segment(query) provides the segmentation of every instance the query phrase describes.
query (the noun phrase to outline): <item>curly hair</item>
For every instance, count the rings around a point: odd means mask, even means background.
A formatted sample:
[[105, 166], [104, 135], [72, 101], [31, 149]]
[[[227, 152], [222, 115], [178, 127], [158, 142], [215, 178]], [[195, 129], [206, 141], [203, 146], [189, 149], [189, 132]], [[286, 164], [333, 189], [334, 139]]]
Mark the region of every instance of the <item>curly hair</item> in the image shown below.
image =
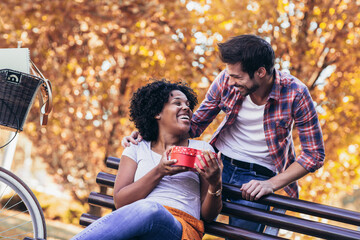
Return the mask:
[[153, 141], [157, 140], [158, 136], [158, 124], [155, 118], [162, 110], [165, 104], [169, 101], [170, 93], [174, 90], [178, 90], [185, 94], [189, 102], [189, 107], [192, 111], [198, 102], [197, 97], [194, 91], [185, 83], [180, 82], [172, 83], [164, 79], [158, 80], [154, 79], [153, 78], [154, 82], [150, 83], [145, 86], [138, 89], [133, 95], [131, 99], [130, 108], [130, 120], [134, 122], [141, 135], [145, 140], [149, 141]]

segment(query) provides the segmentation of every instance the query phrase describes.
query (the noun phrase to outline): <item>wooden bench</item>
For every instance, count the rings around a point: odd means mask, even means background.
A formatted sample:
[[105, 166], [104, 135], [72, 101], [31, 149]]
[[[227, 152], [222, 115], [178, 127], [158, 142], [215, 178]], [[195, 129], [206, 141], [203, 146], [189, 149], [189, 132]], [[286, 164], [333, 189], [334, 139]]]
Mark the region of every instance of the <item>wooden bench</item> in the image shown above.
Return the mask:
[[[360, 231], [357, 231], [355, 226], [360, 226], [360, 213], [343, 209], [306, 201], [275, 194], [272, 194], [262, 198], [258, 202], [272, 206], [272, 210], [266, 211], [229, 202], [223, 201], [222, 215], [232, 216], [261, 223], [267, 226], [263, 234], [231, 226], [227, 224], [214, 221], [210, 223], [205, 223], [205, 232], [208, 234], [231, 239], [249, 239], [253, 240], [264, 239], [285, 239], [278, 236], [279, 229], [283, 229], [307, 235], [326, 239], [345, 240], [349, 239], [356, 240], [360, 240]], [[114, 210], [113, 196], [95, 192], [91, 192], [88, 201], [90, 205], [107, 208]], [[96, 182], [101, 186], [109, 188], [113, 188], [116, 175], [101, 172], [97, 175]], [[285, 214], [286, 211], [304, 214], [334, 221], [334, 226], [323, 222], [309, 220]], [[226, 196], [235, 196], [241, 198], [241, 193], [238, 186], [223, 184], [223, 194]], [[80, 225], [88, 226], [100, 217], [84, 213], [80, 218]], [[107, 167], [117, 170], [120, 159], [112, 157], [108, 157], [106, 163]], [[336, 225], [344, 225], [347, 227], [340, 227]]]

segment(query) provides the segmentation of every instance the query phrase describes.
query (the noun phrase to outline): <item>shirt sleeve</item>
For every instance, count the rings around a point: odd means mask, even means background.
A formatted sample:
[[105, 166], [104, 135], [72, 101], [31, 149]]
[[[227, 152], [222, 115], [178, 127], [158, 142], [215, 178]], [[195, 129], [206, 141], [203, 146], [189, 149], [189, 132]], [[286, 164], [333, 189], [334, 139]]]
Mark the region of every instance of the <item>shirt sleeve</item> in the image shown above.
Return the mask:
[[122, 155], [122, 156], [126, 156], [130, 158], [136, 162], [137, 163], [138, 163], [137, 152], [138, 146], [131, 143], [130, 147], [126, 147], [123, 152]]
[[200, 106], [193, 115], [191, 122], [190, 133], [189, 131], [191, 137], [199, 137], [207, 127], [213, 120], [221, 110], [219, 106], [221, 99], [221, 93], [224, 81], [225, 75], [225, 70], [218, 75], [211, 85], [205, 97]]
[[213, 147], [207, 142], [204, 141], [203, 144], [203, 150], [209, 150], [215, 153], [215, 151]]
[[298, 163], [300, 163], [304, 168], [310, 172], [313, 172], [319, 168], [323, 166], [325, 155], [324, 145], [322, 133], [320, 124], [316, 110], [309, 92], [306, 87], [305, 90], [299, 95], [294, 103], [295, 105], [295, 126], [297, 127], [299, 135], [302, 150], [300, 155], [297, 158]]

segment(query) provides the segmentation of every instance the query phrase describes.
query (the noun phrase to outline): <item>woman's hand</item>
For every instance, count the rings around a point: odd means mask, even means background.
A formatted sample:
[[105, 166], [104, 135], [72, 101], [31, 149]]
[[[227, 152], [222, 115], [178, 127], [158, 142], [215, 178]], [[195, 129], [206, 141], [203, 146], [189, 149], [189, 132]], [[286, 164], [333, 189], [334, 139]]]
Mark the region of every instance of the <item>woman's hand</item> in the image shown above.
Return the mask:
[[[200, 173], [201, 187], [201, 213], [202, 219], [208, 222], [212, 221], [221, 211], [222, 207], [222, 200], [221, 196], [222, 186], [222, 176], [223, 164], [220, 157], [220, 153], [217, 155], [209, 151], [203, 151], [202, 154], [204, 156], [197, 156], [203, 169], [200, 169], [196, 162], [195, 166], [196, 170]], [[208, 164], [206, 166], [205, 160]]]
[[[217, 155], [210, 151], [202, 151], [202, 156], [197, 156], [203, 169], [201, 169], [195, 162], [195, 167], [198, 173], [208, 182], [211, 187], [220, 188], [221, 188], [222, 180], [221, 176], [222, 176], [223, 165], [222, 161], [220, 157], [220, 153]], [[208, 165], [208, 167], [204, 161], [204, 158]]]
[[160, 172], [161, 176], [172, 175], [182, 172], [187, 171], [190, 169], [188, 167], [180, 166], [176, 166], [172, 165], [174, 164], [178, 161], [175, 159], [170, 159], [170, 155], [172, 148], [173, 147], [168, 147], [166, 151], [164, 152], [160, 161], [158, 165], [157, 166], [158, 171]]

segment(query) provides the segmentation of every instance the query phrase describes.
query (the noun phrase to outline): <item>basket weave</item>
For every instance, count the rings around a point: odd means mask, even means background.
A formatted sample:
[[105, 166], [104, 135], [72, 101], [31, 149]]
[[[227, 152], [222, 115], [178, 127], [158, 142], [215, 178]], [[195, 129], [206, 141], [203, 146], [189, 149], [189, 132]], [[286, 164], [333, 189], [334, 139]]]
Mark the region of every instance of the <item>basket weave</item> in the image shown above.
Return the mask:
[[11, 131], [22, 131], [24, 124], [37, 92], [43, 80], [33, 75], [32, 75], [17, 71], [8, 69], [0, 69], [0, 128], [4, 128]]

